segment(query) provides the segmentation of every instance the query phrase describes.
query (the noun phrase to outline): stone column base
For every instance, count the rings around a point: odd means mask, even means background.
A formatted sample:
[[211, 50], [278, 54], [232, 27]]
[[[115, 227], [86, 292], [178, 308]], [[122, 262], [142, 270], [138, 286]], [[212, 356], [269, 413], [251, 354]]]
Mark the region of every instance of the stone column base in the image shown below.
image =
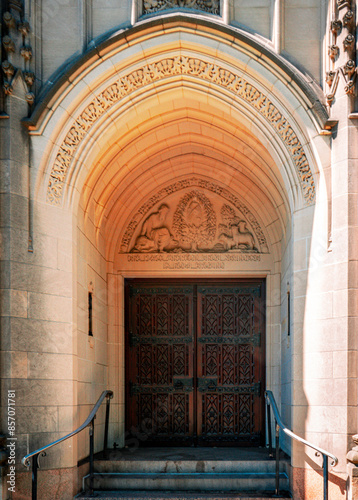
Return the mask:
[[[73, 500], [74, 496], [82, 490], [82, 477], [88, 473], [89, 468], [88, 463], [80, 467], [64, 468], [53, 470], [38, 470], [38, 498], [42, 500]], [[31, 497], [32, 486], [31, 479], [31, 472], [16, 472], [16, 479], [15, 493], [12, 493], [12, 500], [29, 500]]]

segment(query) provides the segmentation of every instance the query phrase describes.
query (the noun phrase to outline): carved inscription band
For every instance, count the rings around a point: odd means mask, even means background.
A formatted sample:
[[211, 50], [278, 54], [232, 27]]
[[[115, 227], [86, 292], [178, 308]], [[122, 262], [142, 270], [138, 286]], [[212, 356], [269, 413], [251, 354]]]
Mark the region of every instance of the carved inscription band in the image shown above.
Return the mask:
[[315, 188], [314, 179], [303, 147], [289, 122], [267, 96], [256, 88], [243, 78], [220, 66], [200, 59], [183, 56], [177, 56], [160, 60], [144, 66], [120, 78], [94, 98], [91, 102], [78, 117], [72, 125], [58, 151], [50, 176], [47, 192], [47, 201], [52, 204], [60, 205], [68, 171], [79, 145], [93, 125], [105, 112], [123, 98], [135, 90], [153, 82], [169, 77], [184, 75], [202, 79], [221, 86], [230, 91], [237, 97], [248, 103], [263, 116], [279, 135], [290, 154], [294, 163], [304, 197], [307, 203], [312, 203], [315, 199]]

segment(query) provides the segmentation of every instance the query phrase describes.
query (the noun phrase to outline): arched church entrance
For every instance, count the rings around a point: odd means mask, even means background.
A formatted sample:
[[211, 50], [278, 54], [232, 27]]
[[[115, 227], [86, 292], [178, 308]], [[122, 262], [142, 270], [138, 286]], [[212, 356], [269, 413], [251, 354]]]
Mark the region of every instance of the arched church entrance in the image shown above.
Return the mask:
[[178, 445], [247, 446], [262, 445], [264, 440], [265, 334], [265, 291], [264, 280], [233, 280], [174, 279], [168, 280], [127, 280], [126, 288], [126, 436], [139, 436], [142, 445]]
[[[325, 191], [324, 181], [317, 183], [319, 166], [313, 146], [323, 149], [308, 85], [296, 80], [280, 58], [263, 47], [259, 47], [235, 32], [232, 37], [209, 21], [192, 20], [187, 16], [183, 25], [174, 17], [160, 23], [146, 20], [132, 39], [119, 32], [75, 70], [65, 93], [59, 82], [33, 133], [34, 161], [39, 167], [35, 218], [51, 222], [51, 231], [64, 228], [64, 239], [58, 247], [59, 263], [64, 252], [71, 256], [73, 287], [73, 348], [78, 376], [74, 383], [74, 399], [83, 413], [105, 388], [114, 391], [109, 440], [122, 448], [132, 434], [141, 445], [260, 445], [265, 441], [264, 389], [274, 390], [283, 410], [285, 422], [291, 424], [292, 362], [300, 356], [293, 352], [290, 335], [289, 294], [294, 272], [307, 277], [308, 249], [318, 190]], [[88, 298], [90, 293], [94, 327], [88, 332]], [[86, 442], [79, 437], [77, 459], [86, 456]]]

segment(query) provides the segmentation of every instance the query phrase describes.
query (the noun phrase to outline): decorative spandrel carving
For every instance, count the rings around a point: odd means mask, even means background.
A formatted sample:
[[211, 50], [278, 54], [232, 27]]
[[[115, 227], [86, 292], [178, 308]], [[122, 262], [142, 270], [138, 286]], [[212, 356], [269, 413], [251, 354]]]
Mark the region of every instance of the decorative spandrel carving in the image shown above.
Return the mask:
[[193, 9], [203, 11], [211, 14], [220, 15], [220, 0], [143, 0], [143, 14], [149, 14], [169, 9], [176, 9], [180, 8]]
[[88, 136], [88, 132], [99, 118], [122, 99], [136, 90], [154, 82], [169, 77], [187, 75], [191, 78], [201, 79], [222, 87], [233, 94], [236, 99], [242, 99], [265, 119], [270, 126], [274, 129], [274, 133], [280, 137], [292, 159], [305, 201], [309, 204], [315, 202], [315, 183], [305, 151], [293, 127], [288, 120], [265, 94], [256, 88], [243, 77], [217, 65], [200, 59], [183, 56], [177, 56], [157, 61], [146, 65], [121, 77], [93, 99], [71, 125], [57, 153], [50, 175], [47, 192], [47, 201], [52, 204], [60, 205], [68, 171], [80, 143]]
[[[172, 186], [167, 188], [166, 203], [154, 204], [154, 207], [141, 208], [130, 222], [122, 239], [122, 252], [143, 253], [182, 252], [194, 253], [201, 252], [211, 252], [220, 253], [232, 251], [239, 252], [262, 253], [267, 251], [266, 240], [258, 223], [251, 213], [240, 206], [241, 210], [225, 201], [217, 192], [205, 192], [199, 189], [190, 189], [190, 184], [188, 189], [182, 194], [179, 185], [174, 192]], [[152, 202], [157, 198], [153, 195]]]

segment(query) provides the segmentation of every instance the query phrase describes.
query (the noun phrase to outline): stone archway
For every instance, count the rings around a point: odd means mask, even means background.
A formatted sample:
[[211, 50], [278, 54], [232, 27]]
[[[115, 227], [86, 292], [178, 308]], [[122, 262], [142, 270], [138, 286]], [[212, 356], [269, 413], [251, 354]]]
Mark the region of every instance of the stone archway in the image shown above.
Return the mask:
[[[306, 215], [307, 226], [312, 223], [317, 198], [325, 192], [324, 179], [320, 178], [321, 119], [307, 85], [295, 79], [282, 60], [251, 40], [206, 22], [184, 17], [189, 24], [184, 27], [169, 19], [163, 26], [154, 20], [134, 29], [133, 37], [118, 35], [105, 43], [70, 71], [66, 83], [59, 82], [37, 113], [31, 134], [34, 147], [34, 161], [37, 166], [35, 221], [45, 225], [50, 218], [53, 231], [65, 226], [67, 249], [71, 257], [72, 280], [77, 290], [72, 313], [77, 361], [82, 379], [73, 383], [78, 389], [77, 406], [85, 406], [91, 398], [109, 382], [116, 393], [111, 437], [124, 444], [124, 279], [136, 277], [235, 277], [266, 278], [268, 300], [266, 378], [268, 387], [279, 390], [282, 381], [279, 366], [291, 363], [291, 350], [281, 351], [277, 339], [280, 326], [287, 316], [281, 294], [290, 278], [293, 246], [292, 225], [296, 210]], [[203, 212], [206, 199], [215, 206], [215, 236], [188, 238], [176, 229], [175, 214], [178, 220], [187, 212], [185, 197], [197, 198]], [[143, 228], [145, 221], [159, 212], [163, 203], [172, 209], [171, 227], [155, 237]], [[88, 339], [86, 308], [88, 290], [94, 294], [95, 336]], [[240, 247], [239, 234], [246, 233], [250, 243]], [[290, 408], [290, 394], [286, 391], [284, 404]], [[85, 446], [79, 442], [79, 457]], [[144, 247], [139, 245], [142, 236], [146, 239]], [[226, 203], [228, 217], [221, 211]], [[227, 227], [219, 233], [219, 224]]]

